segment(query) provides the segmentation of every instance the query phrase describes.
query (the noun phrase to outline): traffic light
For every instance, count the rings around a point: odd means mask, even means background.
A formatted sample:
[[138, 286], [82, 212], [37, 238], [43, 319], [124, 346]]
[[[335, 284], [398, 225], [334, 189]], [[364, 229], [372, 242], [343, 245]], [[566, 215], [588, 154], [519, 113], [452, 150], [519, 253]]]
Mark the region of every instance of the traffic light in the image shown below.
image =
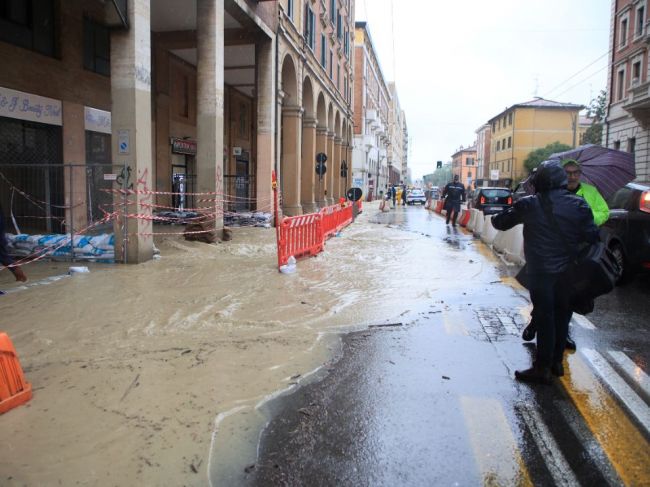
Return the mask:
[[437, 161], [436, 166], [437, 170], [438, 169], [442, 168], [442, 161]]

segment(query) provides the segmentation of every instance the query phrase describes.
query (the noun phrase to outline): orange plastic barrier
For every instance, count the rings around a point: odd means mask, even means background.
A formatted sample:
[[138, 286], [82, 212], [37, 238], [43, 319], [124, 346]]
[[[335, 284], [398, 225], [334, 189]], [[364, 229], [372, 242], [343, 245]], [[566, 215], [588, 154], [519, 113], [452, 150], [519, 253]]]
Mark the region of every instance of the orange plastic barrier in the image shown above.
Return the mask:
[[328, 238], [335, 234], [350, 223], [351, 223], [353, 218], [352, 205], [346, 203], [344, 206], [338, 205], [329, 206], [324, 208], [319, 212], [322, 217], [322, 226], [324, 239]]
[[32, 388], [30, 383], [26, 382], [14, 346], [6, 333], [0, 333], [0, 414], [7, 412], [11, 409], [23, 404], [30, 400], [32, 396]]
[[435, 212], [440, 214], [442, 210], [443, 206], [443, 200], [437, 200], [435, 208]]
[[317, 213], [291, 217], [285, 217], [279, 227], [278, 248], [278, 266], [286, 265], [290, 256], [297, 258], [307, 255], [315, 255], [323, 250], [324, 241], [321, 214]]

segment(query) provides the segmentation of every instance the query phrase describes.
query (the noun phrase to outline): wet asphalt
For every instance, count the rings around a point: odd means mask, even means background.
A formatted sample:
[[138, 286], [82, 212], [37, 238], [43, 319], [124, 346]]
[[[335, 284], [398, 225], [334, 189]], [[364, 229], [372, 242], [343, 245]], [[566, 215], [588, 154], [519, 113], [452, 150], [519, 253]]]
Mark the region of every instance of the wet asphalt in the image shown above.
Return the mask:
[[[442, 291], [429, 302], [405, 314], [401, 322], [380, 323], [342, 337], [344, 351], [339, 361], [328, 366], [324, 378], [268, 403], [264, 411], [269, 421], [260, 438], [257, 462], [248, 466], [235, 483], [249, 485], [374, 485], [629, 485], [650, 480], [647, 433], [628, 437], [637, 444], [612, 444], [612, 438], [600, 438], [587, 406], [581, 408], [581, 397], [576, 395], [583, 363], [579, 352], [566, 353], [567, 377], [548, 386], [521, 384], [513, 380], [514, 369], [528, 367], [535, 345], [521, 342], [520, 333], [526, 323], [527, 295], [502, 282], [517, 271], [493, 258], [467, 231], [445, 225], [443, 219], [416, 206], [375, 215], [376, 224], [392, 226], [397, 232], [412, 232], [432, 241], [431, 258], [435, 258], [435, 246], [444, 245], [456, 249], [468, 266], [479, 261], [489, 268], [467, 284], [466, 291], [449, 295]], [[627, 291], [619, 291], [598, 305], [593, 317], [599, 328], [611, 323], [601, 334], [573, 325], [578, 346], [624, 349], [642, 365], [647, 358], [647, 330], [642, 329], [644, 305], [633, 298], [643, 294], [644, 286], [635, 284]], [[603, 411], [604, 405], [593, 416], [613, 417], [615, 423], [621, 411]], [[630, 449], [620, 460], [612, 450]], [[622, 297], [632, 295], [636, 309]]]

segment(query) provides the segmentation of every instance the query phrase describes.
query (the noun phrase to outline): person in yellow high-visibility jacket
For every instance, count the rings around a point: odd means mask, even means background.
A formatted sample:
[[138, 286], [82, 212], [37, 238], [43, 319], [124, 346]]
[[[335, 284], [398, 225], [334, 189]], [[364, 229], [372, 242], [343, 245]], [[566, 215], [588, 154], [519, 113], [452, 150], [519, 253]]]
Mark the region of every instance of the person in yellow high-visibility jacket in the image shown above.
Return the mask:
[[402, 194], [403, 190], [401, 186], [397, 186], [397, 196], [396, 194], [397, 205], [400, 205], [402, 202]]

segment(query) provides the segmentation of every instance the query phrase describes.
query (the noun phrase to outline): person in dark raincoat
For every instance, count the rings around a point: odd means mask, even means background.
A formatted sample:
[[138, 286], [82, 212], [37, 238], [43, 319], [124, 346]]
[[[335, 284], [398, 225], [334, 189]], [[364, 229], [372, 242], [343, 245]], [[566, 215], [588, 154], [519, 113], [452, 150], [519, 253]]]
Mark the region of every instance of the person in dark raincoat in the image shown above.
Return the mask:
[[583, 198], [572, 194], [567, 190], [567, 175], [558, 161], [546, 161], [540, 165], [533, 183], [536, 191], [535, 195], [522, 198], [510, 208], [492, 217], [492, 225], [498, 230], [507, 230], [523, 222], [524, 248], [531, 300], [536, 313], [535, 319], [538, 327], [536, 356], [531, 368], [514, 372], [516, 379], [528, 382], [551, 383], [552, 375], [563, 376], [562, 360], [571, 312], [570, 307], [570, 280], [567, 275], [572, 259], [582, 244], [598, 242], [599, 236], [590, 207]]
[[466, 197], [465, 192], [465, 188], [463, 184], [459, 182], [459, 175], [454, 175], [453, 182], [448, 183], [445, 187], [443, 191], [442, 197], [445, 198], [445, 203], [444, 207], [446, 210], [446, 224], [448, 225], [450, 221], [450, 217], [452, 217], [452, 224], [455, 228], [458, 214], [460, 211], [461, 202], [465, 202]]

